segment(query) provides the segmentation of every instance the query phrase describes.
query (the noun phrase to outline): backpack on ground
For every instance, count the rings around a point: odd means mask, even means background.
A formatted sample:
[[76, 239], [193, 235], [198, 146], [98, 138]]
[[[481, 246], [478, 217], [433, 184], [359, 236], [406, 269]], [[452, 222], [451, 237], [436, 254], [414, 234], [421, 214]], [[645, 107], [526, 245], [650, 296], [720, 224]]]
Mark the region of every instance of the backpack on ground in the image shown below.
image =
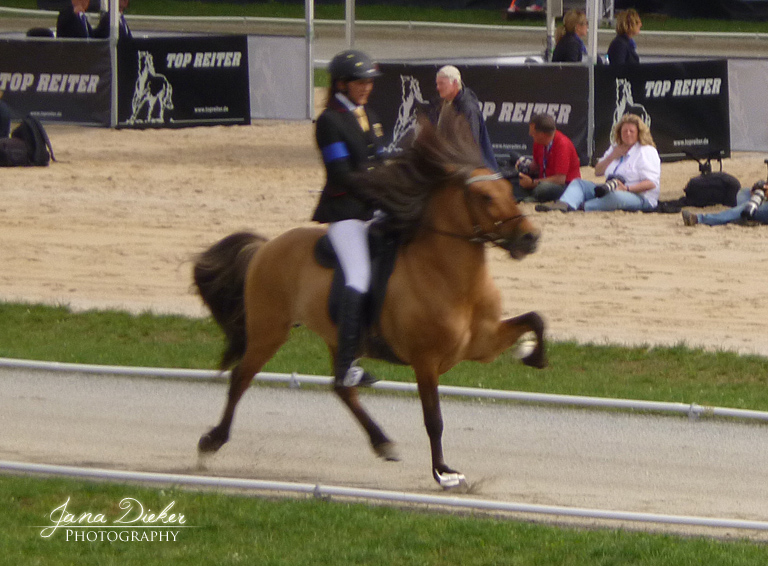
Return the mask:
[[[700, 161], [694, 156], [689, 154], [690, 157], [699, 161], [700, 176], [691, 178], [684, 189], [686, 206], [703, 207], [717, 205], [725, 205], [731, 207], [736, 206], [736, 196], [742, 186], [736, 177], [722, 171], [722, 161], [719, 154], [706, 156], [706, 161]], [[712, 172], [711, 159], [717, 159], [720, 164], [720, 172]]]
[[11, 133], [11, 137], [0, 141], [0, 166], [48, 166], [51, 159], [55, 160], [50, 140], [43, 126], [37, 118], [28, 115]]
[[[722, 171], [722, 160], [720, 152], [712, 153], [701, 158], [686, 152], [687, 157], [696, 160], [699, 164], [700, 175], [690, 179], [684, 188], [685, 196], [675, 200], [659, 201], [656, 212], [679, 214], [684, 207], [707, 207], [715, 205], [725, 205], [731, 207], [736, 206], [736, 196], [742, 186], [736, 177]], [[711, 159], [716, 159], [720, 165], [720, 172], [712, 172]]]

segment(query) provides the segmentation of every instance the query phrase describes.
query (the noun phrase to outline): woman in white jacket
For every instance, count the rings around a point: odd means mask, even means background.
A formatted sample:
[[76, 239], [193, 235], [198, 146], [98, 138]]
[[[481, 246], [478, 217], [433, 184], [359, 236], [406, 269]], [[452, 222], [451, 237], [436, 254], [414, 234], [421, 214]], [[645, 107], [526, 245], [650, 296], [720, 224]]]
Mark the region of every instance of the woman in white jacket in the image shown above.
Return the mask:
[[566, 188], [559, 201], [550, 205], [538, 205], [535, 209], [539, 211], [558, 210], [565, 212], [582, 209], [586, 211], [611, 211], [615, 210], [644, 211], [652, 210], [657, 207], [660, 190], [660, 158], [648, 128], [639, 116], [626, 113], [613, 129], [611, 145], [594, 168], [597, 176], [606, 176], [606, 183], [599, 184], [582, 179], [575, 179]]

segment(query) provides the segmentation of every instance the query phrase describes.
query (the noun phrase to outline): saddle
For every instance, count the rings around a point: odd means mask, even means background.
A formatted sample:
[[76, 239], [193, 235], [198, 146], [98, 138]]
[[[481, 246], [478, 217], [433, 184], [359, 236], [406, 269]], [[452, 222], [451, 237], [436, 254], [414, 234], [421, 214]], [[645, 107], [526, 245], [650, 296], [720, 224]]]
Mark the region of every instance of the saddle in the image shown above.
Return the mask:
[[[399, 364], [404, 364], [395, 355], [381, 335], [378, 325], [381, 312], [386, 294], [389, 278], [393, 271], [399, 247], [399, 240], [396, 236], [372, 225], [368, 235], [368, 239], [371, 262], [371, 287], [365, 298], [362, 315], [364, 328], [362, 341], [368, 356]], [[334, 323], [338, 324], [342, 293], [345, 285], [345, 278], [327, 233], [317, 240], [314, 250], [315, 259], [320, 266], [334, 270], [328, 301], [329, 316]]]

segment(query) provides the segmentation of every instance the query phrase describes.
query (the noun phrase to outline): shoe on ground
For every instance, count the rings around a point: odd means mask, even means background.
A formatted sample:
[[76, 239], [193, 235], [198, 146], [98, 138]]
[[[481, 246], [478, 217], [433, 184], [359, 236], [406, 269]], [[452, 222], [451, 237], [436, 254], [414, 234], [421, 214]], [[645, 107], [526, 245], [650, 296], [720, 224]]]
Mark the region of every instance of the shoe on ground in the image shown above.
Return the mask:
[[682, 218], [685, 226], [696, 226], [698, 223], [698, 215], [688, 210], [682, 210]]
[[525, 11], [532, 12], [543, 12], [544, 8], [540, 6], [536, 5], [531, 5], [533, 6], [528, 6]]
[[546, 204], [544, 203], [536, 205], [535, 210], [539, 212], [559, 211], [564, 213], [569, 212], [573, 210], [570, 205], [562, 201], [558, 201]]

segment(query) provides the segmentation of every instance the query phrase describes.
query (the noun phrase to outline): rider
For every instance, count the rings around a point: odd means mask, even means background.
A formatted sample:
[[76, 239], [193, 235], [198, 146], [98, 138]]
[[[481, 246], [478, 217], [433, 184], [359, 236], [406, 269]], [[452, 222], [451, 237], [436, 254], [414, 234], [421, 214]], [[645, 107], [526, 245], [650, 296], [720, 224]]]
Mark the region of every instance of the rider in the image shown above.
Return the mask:
[[334, 371], [336, 388], [373, 384], [377, 379], [354, 364], [362, 330], [362, 307], [371, 282], [371, 269], [368, 242], [368, 229], [376, 208], [361, 198], [349, 175], [354, 172], [369, 170], [382, 162], [383, 148], [382, 128], [377, 117], [366, 105], [373, 86], [373, 79], [381, 74], [376, 65], [366, 53], [355, 50], [346, 50], [335, 56], [329, 66], [331, 84], [326, 107], [316, 122], [316, 139], [326, 169], [327, 179], [312, 219], [322, 223], [329, 223], [328, 236], [340, 263], [345, 279], [338, 324], [338, 344]]

